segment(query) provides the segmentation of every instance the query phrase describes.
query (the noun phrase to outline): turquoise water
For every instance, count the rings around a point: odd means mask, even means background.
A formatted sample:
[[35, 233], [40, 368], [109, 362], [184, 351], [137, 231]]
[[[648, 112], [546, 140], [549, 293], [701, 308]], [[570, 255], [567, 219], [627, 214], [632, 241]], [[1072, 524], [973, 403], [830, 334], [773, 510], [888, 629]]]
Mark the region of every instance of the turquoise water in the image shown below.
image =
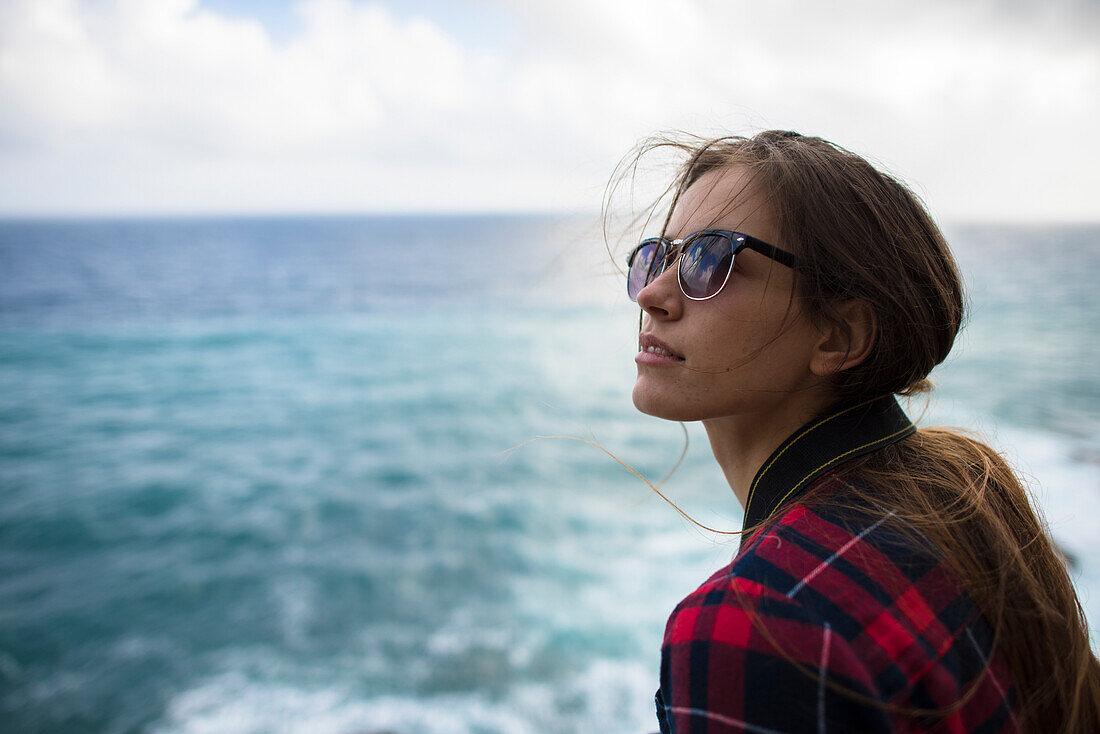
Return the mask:
[[[737, 540], [696, 531], [597, 448], [576, 441], [529, 438], [555, 434], [594, 439], [654, 479], [672, 467], [683, 445], [681, 428], [636, 414], [630, 404], [636, 312], [624, 299], [589, 222], [543, 218], [441, 217], [0, 223], [0, 723], [3, 732], [259, 733], [651, 732], [661, 629], [673, 604], [731, 556]], [[1056, 535], [1081, 561], [1076, 575], [1094, 625], [1100, 622], [1100, 544], [1094, 519], [1100, 493], [1098, 290], [1100, 228], [969, 227], [949, 232], [973, 286], [974, 316], [958, 353], [944, 368], [926, 422], [945, 420], [981, 429], [1029, 471]], [[694, 425], [688, 458], [665, 489], [699, 521], [731, 530], [739, 527], [740, 513]]]

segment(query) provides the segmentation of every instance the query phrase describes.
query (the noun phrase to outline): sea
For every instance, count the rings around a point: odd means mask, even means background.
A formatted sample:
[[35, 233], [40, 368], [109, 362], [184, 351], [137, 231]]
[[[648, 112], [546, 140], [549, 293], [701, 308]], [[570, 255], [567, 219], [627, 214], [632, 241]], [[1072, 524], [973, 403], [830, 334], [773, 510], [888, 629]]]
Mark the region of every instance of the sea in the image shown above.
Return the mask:
[[[631, 405], [637, 314], [595, 216], [401, 216], [0, 220], [0, 731], [23, 734], [610, 734], [655, 732], [653, 706], [663, 625], [676, 602], [733, 557], [742, 515], [699, 429], [639, 415]], [[947, 226], [969, 285], [971, 316], [951, 358], [934, 373], [938, 389], [907, 407], [923, 425], [949, 424], [977, 432], [1008, 455], [1023, 473], [1055, 539], [1073, 559], [1073, 577], [1094, 631], [1100, 618], [1100, 226]], [[678, 464], [660, 490], [711, 533], [691, 524], [630, 470], [657, 484]]]

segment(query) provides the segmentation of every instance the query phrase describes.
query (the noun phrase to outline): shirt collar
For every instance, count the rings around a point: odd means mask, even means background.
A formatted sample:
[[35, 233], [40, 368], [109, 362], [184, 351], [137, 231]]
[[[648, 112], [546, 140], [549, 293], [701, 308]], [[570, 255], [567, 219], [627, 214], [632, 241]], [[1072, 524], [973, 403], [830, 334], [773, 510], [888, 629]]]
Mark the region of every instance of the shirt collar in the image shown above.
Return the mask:
[[[765, 520], [786, 501], [803, 493], [816, 479], [840, 464], [888, 445], [914, 433], [916, 429], [891, 394], [872, 399], [843, 404], [805, 424], [782, 443], [764, 463], [751, 484], [746, 504], [744, 528], [750, 528]], [[747, 539], [743, 533], [742, 544]]]

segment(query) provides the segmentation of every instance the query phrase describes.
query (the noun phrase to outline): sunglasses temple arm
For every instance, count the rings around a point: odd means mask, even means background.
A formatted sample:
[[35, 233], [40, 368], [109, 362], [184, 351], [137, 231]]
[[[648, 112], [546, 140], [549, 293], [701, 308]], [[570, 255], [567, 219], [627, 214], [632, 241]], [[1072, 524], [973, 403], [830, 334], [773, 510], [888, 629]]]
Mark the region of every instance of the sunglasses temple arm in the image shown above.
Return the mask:
[[795, 255], [760, 240], [746, 238], [745, 244], [750, 248], [790, 268], [794, 269], [797, 264], [797, 259]]

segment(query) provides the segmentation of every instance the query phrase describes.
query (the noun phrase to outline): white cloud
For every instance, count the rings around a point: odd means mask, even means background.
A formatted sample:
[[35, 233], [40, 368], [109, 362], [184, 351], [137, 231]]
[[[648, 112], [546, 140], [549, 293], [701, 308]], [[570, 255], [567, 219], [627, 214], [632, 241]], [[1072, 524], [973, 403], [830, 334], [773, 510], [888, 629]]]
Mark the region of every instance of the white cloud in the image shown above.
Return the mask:
[[949, 217], [1100, 218], [1100, 144], [1090, 134], [1100, 111], [1100, 48], [1080, 26], [1096, 26], [1096, 14], [1063, 4], [849, 2], [617, 2], [481, 0], [477, 10], [507, 17], [512, 36], [484, 39], [425, 17], [397, 14], [384, 4], [338, 0], [304, 0], [296, 6], [300, 25], [289, 37], [275, 41], [259, 21], [218, 15], [193, 0], [10, 0], [0, 4], [0, 210], [17, 211], [322, 210], [546, 208], [595, 205], [613, 162], [641, 135], [670, 126], [699, 130], [787, 127], [824, 135], [880, 160], [919, 185], [937, 212]]

